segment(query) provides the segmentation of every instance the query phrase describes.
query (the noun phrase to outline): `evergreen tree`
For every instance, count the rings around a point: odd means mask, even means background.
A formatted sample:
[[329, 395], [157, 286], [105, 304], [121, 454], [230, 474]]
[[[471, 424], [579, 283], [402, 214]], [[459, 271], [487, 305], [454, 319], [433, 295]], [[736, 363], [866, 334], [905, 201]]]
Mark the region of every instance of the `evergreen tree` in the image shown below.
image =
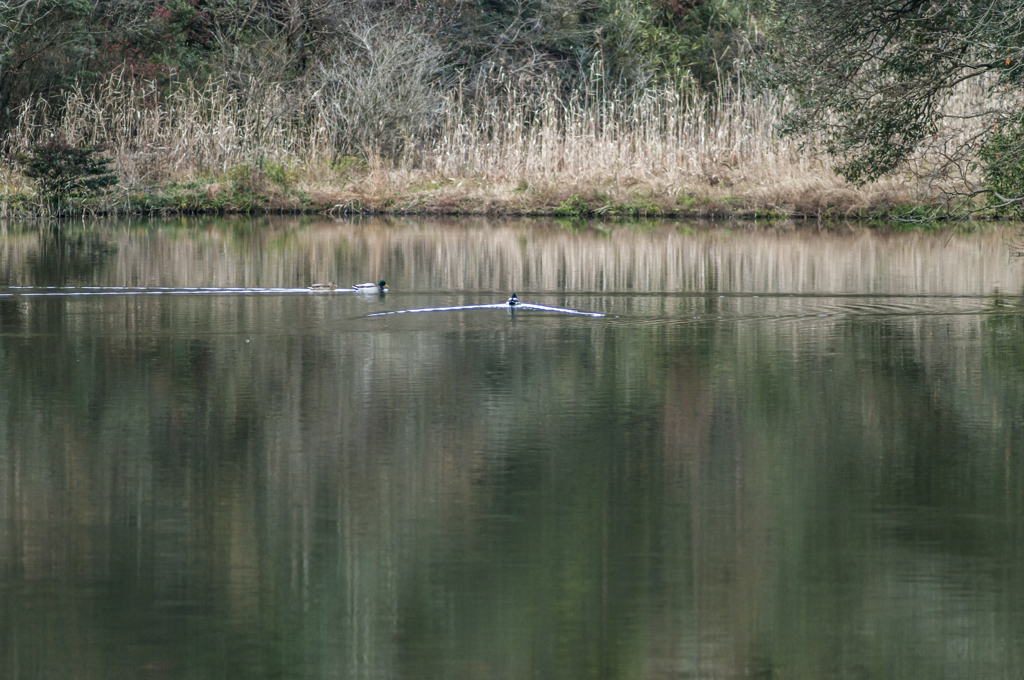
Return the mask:
[[42, 196], [59, 209], [67, 197], [94, 195], [117, 183], [117, 177], [110, 169], [111, 160], [98, 155], [101, 150], [94, 146], [74, 146], [59, 141], [34, 146], [29, 154], [16, 154], [15, 159], [22, 167], [24, 175], [36, 181]]

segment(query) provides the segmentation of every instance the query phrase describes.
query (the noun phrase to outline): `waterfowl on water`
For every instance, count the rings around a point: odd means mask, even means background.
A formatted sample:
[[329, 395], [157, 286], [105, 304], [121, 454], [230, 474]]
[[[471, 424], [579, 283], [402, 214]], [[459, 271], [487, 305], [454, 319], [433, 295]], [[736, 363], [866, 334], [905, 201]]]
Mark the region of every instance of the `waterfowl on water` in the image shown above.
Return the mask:
[[517, 306], [521, 303], [514, 292], [508, 300], [507, 303], [511, 308]]
[[383, 293], [388, 291], [388, 287], [385, 281], [383, 279], [376, 283], [365, 283], [353, 285], [352, 288], [358, 292], [378, 292]]
[[330, 283], [318, 283], [312, 284], [309, 288], [314, 291], [332, 291], [336, 289], [336, 284]]

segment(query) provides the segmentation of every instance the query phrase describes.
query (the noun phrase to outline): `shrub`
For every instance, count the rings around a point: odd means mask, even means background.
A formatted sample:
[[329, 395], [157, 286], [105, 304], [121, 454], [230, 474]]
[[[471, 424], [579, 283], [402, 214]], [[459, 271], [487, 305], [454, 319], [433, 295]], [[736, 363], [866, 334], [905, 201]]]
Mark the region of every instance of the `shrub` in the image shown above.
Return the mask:
[[560, 217], [578, 217], [586, 215], [589, 211], [588, 207], [581, 197], [577, 194], [573, 194], [557, 206], [553, 211], [554, 215]]
[[332, 60], [320, 64], [316, 79], [317, 91], [313, 98], [321, 118], [328, 123], [336, 160], [348, 155], [395, 160], [406, 151], [409, 140], [423, 136], [436, 122], [443, 109], [444, 66], [446, 57], [444, 49], [428, 35], [415, 27], [401, 24], [400, 20], [384, 17], [373, 20], [354, 19], [348, 25], [348, 33], [341, 42]]
[[1020, 139], [1020, 125], [1011, 125], [1006, 132], [997, 132], [990, 135], [978, 153], [983, 165], [983, 175], [986, 189], [990, 192], [986, 203], [1001, 215], [1012, 209], [1018, 217], [1024, 216], [1024, 146]]
[[97, 194], [117, 183], [117, 176], [108, 168], [112, 161], [99, 155], [103, 148], [92, 145], [76, 146], [61, 142], [49, 142], [31, 146], [28, 154], [15, 154], [14, 158], [21, 167], [23, 174], [37, 182], [40, 193], [48, 202], [58, 207], [70, 196], [89, 196]]

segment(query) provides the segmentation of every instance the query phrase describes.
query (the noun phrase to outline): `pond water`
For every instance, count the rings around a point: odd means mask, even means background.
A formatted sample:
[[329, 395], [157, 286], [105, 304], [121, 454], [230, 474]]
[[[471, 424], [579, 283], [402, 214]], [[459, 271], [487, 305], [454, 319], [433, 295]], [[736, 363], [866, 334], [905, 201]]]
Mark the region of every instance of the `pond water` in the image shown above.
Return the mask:
[[[1024, 674], [1024, 264], [1006, 247], [1011, 225], [917, 234], [845, 226], [659, 223], [624, 225], [508, 221], [305, 220], [77, 223], [58, 234], [8, 225], [0, 231], [0, 678], [247, 678], [1017, 678]], [[505, 307], [373, 316], [379, 312], [501, 303], [514, 291], [523, 302], [606, 315], [595, 317]], [[387, 295], [307, 291], [312, 282], [358, 283], [383, 277], [392, 288]]]

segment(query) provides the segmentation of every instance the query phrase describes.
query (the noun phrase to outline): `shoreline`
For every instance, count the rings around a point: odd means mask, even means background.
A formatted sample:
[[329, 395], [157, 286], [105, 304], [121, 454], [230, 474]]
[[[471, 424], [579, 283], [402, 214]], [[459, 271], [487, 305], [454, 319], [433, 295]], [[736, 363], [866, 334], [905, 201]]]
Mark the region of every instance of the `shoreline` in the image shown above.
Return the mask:
[[[416, 187], [423, 179], [394, 191], [380, 191], [378, 187], [349, 186], [341, 191], [315, 185], [308, 188], [279, 187], [268, 182], [244, 183], [195, 180], [169, 183], [139, 191], [69, 201], [66, 209], [56, 216], [36, 193], [0, 186], [0, 219], [60, 219], [81, 217], [227, 215], [322, 215], [336, 217], [356, 215], [458, 217], [538, 217], [570, 219], [720, 219], [764, 221], [792, 220], [858, 220], [905, 224], [967, 220], [1006, 219], [984, 210], [957, 215], [943, 212], [941, 206], [910, 202], [902, 195], [856, 187], [825, 188], [818, 192], [804, 190], [799, 197], [776, 195], [767, 187], [732, 187], [736, 192], [710, 191], [705, 187], [686, 187], [678, 191], [657, 187], [570, 187], [512, 188], [488, 184], [467, 177], [450, 186]], [[461, 190], [462, 183], [472, 182], [471, 190]]]

